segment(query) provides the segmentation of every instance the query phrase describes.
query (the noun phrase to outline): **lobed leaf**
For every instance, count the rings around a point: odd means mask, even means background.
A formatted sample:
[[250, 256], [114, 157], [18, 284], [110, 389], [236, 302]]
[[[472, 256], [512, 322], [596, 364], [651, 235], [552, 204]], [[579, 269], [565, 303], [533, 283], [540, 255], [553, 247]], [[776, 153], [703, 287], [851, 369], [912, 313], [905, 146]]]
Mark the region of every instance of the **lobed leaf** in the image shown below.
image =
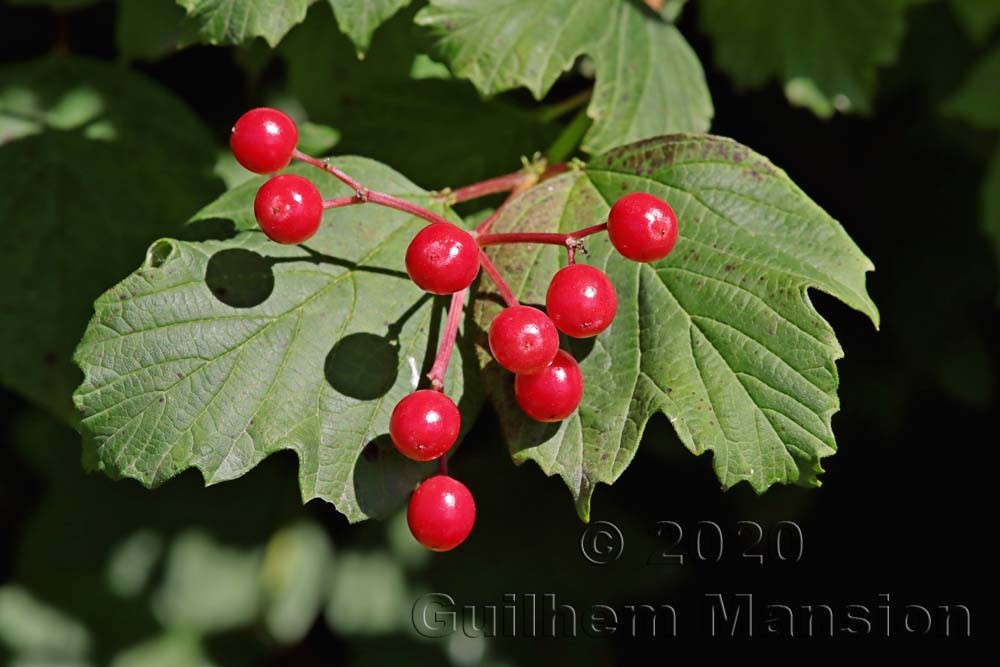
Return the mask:
[[356, 46], [359, 56], [363, 56], [369, 47], [372, 35], [379, 26], [403, 7], [409, 4], [411, 0], [328, 0], [334, 10], [338, 25], [343, 33], [347, 35]]
[[[874, 267], [836, 222], [811, 200], [779, 169], [753, 151], [731, 140], [712, 136], [672, 135], [619, 148], [595, 159], [590, 165], [534, 187], [505, 209], [492, 230], [570, 231], [602, 222], [615, 199], [630, 191], [649, 191], [672, 203], [680, 222], [680, 239], [672, 254], [656, 264], [637, 264], [620, 258], [603, 236], [590, 241], [585, 260], [607, 272], [619, 291], [619, 312], [612, 327], [596, 338], [567, 343], [583, 368], [586, 390], [578, 413], [558, 425], [532, 422], [519, 411], [512, 393], [513, 378], [490, 361], [486, 349], [480, 349], [487, 389], [498, 410], [514, 461], [535, 460], [548, 475], [558, 474], [571, 489], [581, 518], [588, 519], [591, 496], [598, 483], [613, 483], [631, 462], [648, 419], [660, 411], [668, 417], [685, 446], [695, 454], [713, 451], [713, 465], [724, 489], [744, 480], [759, 492], [780, 481], [818, 486], [822, 459], [837, 449], [830, 418], [838, 408], [836, 361], [843, 353], [831, 328], [814, 309], [806, 292], [813, 287], [828, 293], [878, 322], [878, 312], [865, 290], [865, 273]], [[513, 278], [512, 287], [525, 303], [542, 304], [550, 277], [565, 259], [560, 248], [511, 245], [490, 250], [495, 262]], [[484, 330], [499, 309], [494, 300], [477, 300], [476, 316]]]
[[[583, 148], [595, 153], [623, 143], [670, 132], [707, 130], [714, 110], [699, 61], [673, 24], [627, 0], [432, 0], [416, 17], [417, 23], [431, 27], [438, 40], [438, 45], [454, 73], [473, 82], [487, 96], [524, 85], [537, 98], [542, 98], [560, 76], [583, 54], [592, 57], [597, 71], [597, 81], [588, 113], [595, 123], [584, 139]], [[679, 8], [672, 3], [668, 10], [674, 15]]]
[[[289, 448], [299, 456], [299, 481], [303, 499], [324, 498], [353, 521], [383, 515], [401, 505], [430, 468], [402, 458], [388, 440], [388, 420], [393, 406], [429, 368], [445, 305], [416, 289], [401, 268], [406, 245], [425, 222], [401, 212], [368, 205], [333, 210], [317, 235], [301, 246], [279, 246], [255, 229], [251, 201], [263, 178], [256, 178], [228, 192], [193, 218], [194, 232], [217, 240], [191, 241], [163, 239], [151, 245], [144, 265], [96, 301], [94, 317], [74, 357], [86, 376], [74, 397], [80, 412], [87, 462], [113, 476], [128, 476], [152, 487], [188, 468], [197, 467], [209, 484], [240, 477], [273, 452]], [[431, 196], [386, 167], [362, 158], [341, 158], [337, 164], [371, 187], [432, 206]], [[479, 405], [476, 383], [464, 380], [460, 355], [455, 356], [447, 383], [469, 426]], [[324, 173], [300, 165], [292, 170], [311, 175], [326, 197], [344, 196], [348, 188]]]
[[239, 44], [261, 36], [271, 47], [275, 46], [293, 26], [304, 21], [309, 5], [315, 0], [176, 0], [187, 12], [189, 17], [197, 26], [202, 39], [211, 44]]

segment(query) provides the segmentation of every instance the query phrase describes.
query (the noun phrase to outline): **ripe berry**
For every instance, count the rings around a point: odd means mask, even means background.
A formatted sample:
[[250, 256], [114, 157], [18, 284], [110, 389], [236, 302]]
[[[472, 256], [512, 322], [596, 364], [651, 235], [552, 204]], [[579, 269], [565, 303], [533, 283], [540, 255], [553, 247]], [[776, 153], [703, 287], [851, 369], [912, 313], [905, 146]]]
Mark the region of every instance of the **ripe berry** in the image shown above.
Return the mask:
[[306, 178], [292, 174], [284, 174], [270, 178], [258, 191], [254, 203], [254, 213], [262, 230], [271, 239], [277, 242], [287, 244], [298, 244], [308, 239], [318, 230], [323, 212], [323, 199], [317, 188]]
[[603, 272], [589, 265], [571, 264], [558, 271], [554, 276], [547, 291], [546, 306], [549, 316], [559, 330], [572, 337], [581, 338], [594, 336], [605, 330], [613, 321], [617, 308], [617, 298], [614, 286]]
[[460, 431], [461, 421], [459, 410], [451, 399], [441, 392], [425, 388], [410, 394], [399, 401], [392, 413], [389, 426], [390, 436], [397, 449], [405, 456], [416, 461], [429, 461], [438, 458], [450, 449], [457, 439]]
[[571, 415], [578, 406], [583, 394], [583, 379], [578, 364], [569, 353], [559, 350], [555, 358], [548, 366], [537, 372], [516, 375], [514, 388], [516, 400], [523, 411], [534, 420], [545, 422], [560, 421]]
[[422, 482], [411, 496], [408, 507], [407, 518], [409, 527], [416, 540], [429, 549], [436, 551], [449, 551], [464, 541], [471, 531], [475, 521], [475, 505], [472, 495], [466, 486], [448, 475], [437, 475]]
[[270, 108], [257, 108], [249, 111], [239, 118], [232, 129], [230, 140], [231, 151], [238, 162], [247, 169], [253, 172], [262, 174], [276, 172], [289, 164], [298, 141], [298, 133], [295, 123], [285, 114], [278, 110]]
[[521, 373], [539, 370], [551, 362], [559, 350], [559, 338], [557, 329], [550, 319], [541, 311], [530, 306], [516, 305], [504, 309], [493, 321], [489, 330], [489, 343], [492, 354], [501, 366], [514, 373]]
[[418, 232], [408, 247], [405, 258], [406, 269], [411, 278], [421, 289], [438, 295], [451, 294], [469, 287], [478, 274], [480, 263], [478, 246], [472, 236], [464, 230], [452, 224], [446, 223], [431, 223]]
[[613, 246], [626, 258], [639, 262], [652, 262], [666, 257], [674, 247], [678, 236], [677, 218], [671, 206], [657, 197], [647, 193], [637, 192], [622, 196], [611, 208], [608, 219], [608, 235]]

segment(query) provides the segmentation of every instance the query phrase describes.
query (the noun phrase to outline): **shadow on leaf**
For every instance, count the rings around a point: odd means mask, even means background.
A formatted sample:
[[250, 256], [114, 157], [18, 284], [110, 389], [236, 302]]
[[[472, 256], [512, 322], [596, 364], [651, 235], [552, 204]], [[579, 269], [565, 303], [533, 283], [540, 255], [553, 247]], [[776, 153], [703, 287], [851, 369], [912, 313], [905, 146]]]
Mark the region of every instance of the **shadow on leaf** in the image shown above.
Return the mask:
[[387, 338], [369, 333], [355, 333], [340, 339], [333, 347], [326, 358], [324, 369], [325, 376], [331, 387], [341, 394], [361, 400], [374, 400], [386, 394], [395, 383], [399, 365], [399, 348]]
[[214, 296], [225, 304], [235, 308], [250, 308], [261, 304], [270, 296], [274, 289], [275, 281], [273, 270], [273, 261], [255, 252], [243, 249], [233, 248], [217, 252], [210, 259], [206, 267], [205, 282]]
[[237, 232], [235, 224], [232, 220], [221, 218], [206, 218], [193, 221], [183, 227], [176, 237], [180, 240], [189, 241], [223, 241], [228, 240], [236, 236]]
[[338, 340], [326, 357], [324, 368], [325, 377], [332, 388], [341, 394], [360, 400], [374, 400], [385, 395], [395, 383], [399, 372], [399, 345], [398, 338], [405, 322], [417, 312], [432, 296], [428, 294], [419, 299], [401, 315], [397, 321], [389, 325], [384, 336], [366, 332], [353, 333]]
[[418, 483], [431, 474], [437, 462], [419, 463], [407, 459], [396, 450], [388, 435], [381, 435], [368, 443], [356, 461], [353, 473], [353, 482], [358, 506], [368, 517], [383, 518], [395, 511], [404, 503]]
[[576, 361], [582, 362], [590, 355], [594, 348], [596, 343], [596, 337], [580, 338], [574, 338], [564, 335], [560, 335], [561, 343], [560, 347], [570, 353]]
[[[267, 257], [253, 251], [240, 248], [230, 248], [218, 251], [210, 258], [206, 267], [205, 281], [213, 295], [223, 303], [235, 308], [250, 308], [260, 305], [272, 294], [275, 286], [274, 266], [280, 263], [304, 262], [337, 266], [353, 271], [361, 271], [408, 279], [408, 275], [404, 272], [385, 268], [364, 266], [350, 261], [320, 253], [305, 246], [298, 246], [308, 254], [298, 257]], [[201, 240], [225, 240], [232, 231], [232, 222], [220, 219], [213, 219], [199, 222], [200, 227], [188, 233]], [[165, 258], [153, 266], [160, 266]]]

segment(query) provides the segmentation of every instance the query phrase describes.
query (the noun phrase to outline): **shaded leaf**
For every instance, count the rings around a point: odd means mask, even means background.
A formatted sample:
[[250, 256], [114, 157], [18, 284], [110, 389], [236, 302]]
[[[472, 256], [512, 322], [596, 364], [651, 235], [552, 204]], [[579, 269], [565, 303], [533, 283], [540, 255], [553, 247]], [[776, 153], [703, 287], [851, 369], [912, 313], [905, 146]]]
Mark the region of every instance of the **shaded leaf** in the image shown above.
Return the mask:
[[970, 124], [983, 129], [1000, 129], [1000, 47], [996, 47], [986, 54], [967, 76], [962, 85], [945, 104], [945, 112], [958, 117]]
[[966, 32], [977, 42], [982, 42], [986, 40], [1000, 22], [1000, 3], [995, 0], [951, 0], [952, 7], [956, 15]]
[[[700, 26], [712, 37], [716, 63], [744, 87], [760, 87], [774, 79], [783, 84], [798, 82], [788, 94], [791, 101], [805, 105], [822, 115], [829, 104], [841, 112], [870, 110], [875, 87], [877, 68], [894, 62], [904, 33], [905, 0], [771, 0], [764, 2], [753, 0], [703, 0], [698, 3]], [[828, 102], [818, 102], [813, 95], [800, 97], [801, 85], [820, 93]]]
[[522, 156], [541, 150], [555, 137], [559, 126], [501, 99], [484, 102], [467, 81], [431, 79], [413, 80], [410, 71], [425, 46], [412, 22], [412, 11], [404, 11], [392, 19], [375, 35], [373, 46], [364, 61], [357, 61], [352, 44], [339, 32], [327, 6], [321, 3], [314, 8], [308, 21], [289, 35], [280, 48], [288, 68], [289, 86], [314, 121], [328, 123], [342, 133], [338, 151], [360, 154], [376, 159], [412, 176], [422, 187], [456, 186], [516, 169]]
[[197, 41], [197, 26], [186, 18], [185, 10], [174, 0], [119, 0], [115, 31], [115, 43], [120, 57], [126, 60], [145, 59], [156, 59], [172, 52], [187, 44]]
[[[998, 267], [1000, 264], [1000, 148], [997, 148], [994, 153], [987, 172], [982, 191], [982, 228], [987, 237], [991, 240]], [[998, 304], [1000, 304], [1000, 294], [998, 294]]]
[[0, 70], [0, 174], [5, 184], [0, 190], [0, 277], [8, 287], [0, 295], [0, 310], [5, 319], [0, 341], [9, 353], [0, 356], [0, 382], [68, 420], [72, 418], [71, 394], [80, 377], [70, 358], [90, 316], [93, 299], [135, 265], [136, 257], [153, 239], [181, 228], [179, 223], [221, 189], [210, 171], [214, 156], [213, 140], [194, 115], [175, 98], [143, 77], [114, 66], [80, 59], [56, 57]]
[[239, 44], [257, 37], [263, 37], [273, 48], [293, 26], [303, 21], [309, 6], [314, 0], [177, 0], [197, 26], [202, 40], [212, 44]]
[[409, 4], [411, 0], [328, 0], [334, 10], [338, 25], [343, 33], [349, 37], [357, 48], [359, 55], [363, 56], [368, 49], [372, 35], [377, 28], [400, 9]]

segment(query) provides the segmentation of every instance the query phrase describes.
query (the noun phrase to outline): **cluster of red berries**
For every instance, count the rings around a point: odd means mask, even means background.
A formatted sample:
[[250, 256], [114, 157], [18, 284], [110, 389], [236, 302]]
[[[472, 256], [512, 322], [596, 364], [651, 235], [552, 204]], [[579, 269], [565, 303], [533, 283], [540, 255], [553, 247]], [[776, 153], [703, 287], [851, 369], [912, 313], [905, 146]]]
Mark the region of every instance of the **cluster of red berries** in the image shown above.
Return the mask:
[[[546, 294], [545, 310], [511, 303], [493, 320], [488, 333], [490, 350], [499, 365], [515, 374], [514, 393], [519, 406], [530, 418], [548, 423], [563, 420], [576, 411], [583, 394], [583, 378], [575, 358], [560, 348], [559, 333], [576, 338], [594, 337], [610, 326], [618, 309], [615, 289], [606, 274], [593, 266], [571, 263], [554, 274]], [[419, 288], [439, 296], [465, 291], [475, 280], [483, 263], [482, 251], [473, 234], [449, 222], [432, 222], [417, 233], [406, 250], [405, 263], [409, 276]], [[402, 398], [391, 413], [389, 429], [392, 442], [401, 454], [418, 462], [441, 459], [457, 441], [462, 426], [459, 408], [442, 390], [420, 389]], [[421, 482], [410, 498], [407, 521], [414, 536], [423, 545], [438, 552], [454, 548], [470, 534], [475, 520], [475, 501], [465, 485], [444, 473]], [[677, 240], [677, 219], [669, 204], [647, 193], [631, 193], [618, 200], [611, 209], [606, 226], [611, 243], [624, 257], [639, 262], [657, 261], [671, 252]], [[258, 191], [254, 205], [255, 215], [266, 236], [280, 243], [302, 243], [318, 230], [325, 204], [319, 192], [307, 178], [288, 174], [271, 177]], [[295, 153], [298, 135], [294, 122], [278, 110], [264, 108], [248, 111], [234, 126], [230, 142], [234, 156], [245, 168], [258, 173], [273, 173], [288, 165]]]

